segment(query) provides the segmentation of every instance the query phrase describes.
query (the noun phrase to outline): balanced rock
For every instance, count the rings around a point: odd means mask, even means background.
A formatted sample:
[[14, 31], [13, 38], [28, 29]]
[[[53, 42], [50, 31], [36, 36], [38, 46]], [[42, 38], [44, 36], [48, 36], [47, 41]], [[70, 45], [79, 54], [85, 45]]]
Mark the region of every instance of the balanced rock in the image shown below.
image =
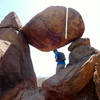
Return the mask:
[[[60, 47], [64, 46], [74, 40], [81, 37], [83, 35], [84, 29], [84, 23], [80, 14], [75, 10], [71, 8], [68, 8], [68, 22], [66, 25], [66, 20], [67, 12], [66, 8], [62, 6], [52, 6], [46, 9], [42, 12], [38, 14], [33, 18], [24, 26], [22, 30], [26, 36], [27, 39], [29, 43], [40, 50], [44, 51], [48, 51], [52, 50], [56, 48], [60, 48]], [[65, 38], [65, 34], [67, 30], [67, 39]], [[66, 31], [66, 27], [67, 25], [67, 29]]]
[[[33, 68], [32, 62], [30, 57], [30, 51], [29, 51], [29, 47], [27, 42], [21, 32], [18, 31], [18, 30], [16, 30], [16, 28], [14, 28], [16, 26], [17, 28], [19, 28], [19, 26], [21, 26], [20, 23], [14, 22], [13, 18], [15, 18], [16, 15], [15, 15], [15, 13], [8, 14], [8, 16], [6, 16], [6, 21], [5, 21], [5, 19], [2, 22], [6, 22], [5, 25], [4, 25], [4, 23], [1, 23], [1, 26], [0, 26], [1, 28], [0, 28], [0, 96], [5, 93], [6, 91], [8, 91], [9, 89], [13, 88], [16, 84], [23, 80], [32, 80], [34, 86], [36, 86], [36, 77]], [[12, 19], [14, 23], [14, 27], [13, 27]], [[9, 25], [12, 25], [10, 27], [7, 27], [7, 25], [9, 26]], [[16, 17], [17, 19], [14, 20], [20, 20]], [[6, 23], [9, 23], [9, 25], [7, 24]], [[6, 22], [8, 20], [8, 22]], [[5, 28], [4, 26], [6, 26]], [[10, 23], [11, 22], [11, 24]]]

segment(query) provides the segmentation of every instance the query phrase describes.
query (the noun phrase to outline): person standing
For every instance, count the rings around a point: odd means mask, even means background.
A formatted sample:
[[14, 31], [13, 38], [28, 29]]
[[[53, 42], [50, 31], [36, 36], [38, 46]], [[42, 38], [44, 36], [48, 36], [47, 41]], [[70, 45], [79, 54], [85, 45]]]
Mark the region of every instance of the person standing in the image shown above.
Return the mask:
[[65, 61], [66, 59], [64, 53], [56, 51], [58, 50], [56, 49], [53, 50], [53, 51], [55, 54], [55, 58], [57, 63], [56, 72], [57, 73], [61, 71], [61, 70], [65, 68]]

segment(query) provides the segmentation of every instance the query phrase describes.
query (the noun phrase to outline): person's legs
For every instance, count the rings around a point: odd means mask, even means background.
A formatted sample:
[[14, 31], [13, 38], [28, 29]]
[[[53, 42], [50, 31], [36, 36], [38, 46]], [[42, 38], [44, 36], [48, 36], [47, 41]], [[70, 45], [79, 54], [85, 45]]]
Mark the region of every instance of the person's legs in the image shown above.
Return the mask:
[[58, 66], [57, 64], [56, 73], [60, 71], [65, 68], [65, 65], [63, 64], [59, 64]]

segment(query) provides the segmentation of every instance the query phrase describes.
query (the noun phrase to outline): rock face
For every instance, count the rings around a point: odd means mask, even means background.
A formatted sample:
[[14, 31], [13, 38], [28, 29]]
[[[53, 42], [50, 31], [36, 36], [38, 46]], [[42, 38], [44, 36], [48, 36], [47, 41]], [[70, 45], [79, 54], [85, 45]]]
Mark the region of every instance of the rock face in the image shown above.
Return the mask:
[[68, 22], [67, 39], [65, 39], [66, 20], [66, 15], [67, 15], [66, 11], [67, 12], [65, 7], [59, 6], [54, 6], [50, 7], [45, 10], [37, 15], [32, 19], [24, 26], [22, 30], [26, 36], [30, 44], [39, 49], [40, 50], [45, 51], [49, 51], [63, 46], [80, 37], [81, 37], [84, 31], [84, 25], [81, 15], [75, 10], [71, 8], [68, 8]]
[[21, 82], [15, 86], [12, 90], [8, 91], [5, 96], [4, 95], [2, 99], [0, 99], [1, 100], [45, 100], [45, 94], [46, 94], [45, 90], [44, 90], [41, 88], [34, 88], [33, 83], [30, 81], [23, 81]]
[[[79, 92], [75, 98], [75, 100], [98, 100], [98, 98], [96, 94], [95, 87], [95, 85], [92, 79], [91, 79], [89, 83], [88, 82], [88, 86], [87, 84], [84, 89], [81, 90], [83, 91], [80, 91], [80, 94]], [[74, 99], [73, 98], [73, 100], [74, 100]]]
[[83, 63], [78, 63], [77, 65], [73, 65], [66, 68], [64, 70], [57, 74], [53, 76], [44, 82], [43, 85], [44, 89], [46, 89], [49, 93], [49, 91], [55, 93], [56, 95], [59, 94], [61, 96], [65, 96], [66, 98], [69, 97], [73, 96], [80, 92], [89, 82], [91, 79], [92, 78], [95, 64], [94, 60], [92, 63], [92, 61], [93, 57], [89, 59], [85, 64]]
[[72, 42], [72, 43], [69, 47], [68, 49], [71, 51], [69, 55], [69, 65], [71, 65], [79, 62], [85, 59], [86, 57], [88, 60], [89, 57], [97, 52], [94, 48], [90, 46], [90, 40], [87, 38], [82, 38], [80, 39], [75, 40], [77, 41]]
[[[84, 90], [84, 89], [90, 82], [91, 79], [93, 83], [93, 80], [92, 79], [95, 67], [96, 62], [97, 63], [100, 63], [99, 58], [100, 60], [100, 54], [96, 55], [99, 52], [95, 49], [94, 49], [87, 44], [84, 47], [84, 43], [80, 43], [83, 44], [83, 45], [79, 45], [79, 47], [77, 43], [82, 42], [83, 42], [83, 39], [79, 39], [79, 41], [77, 40], [76, 45], [78, 46], [74, 46], [76, 47], [71, 51], [70, 56], [73, 56], [72, 59], [69, 59], [69, 63], [65, 69], [51, 77], [51, 78], [48, 79], [43, 82], [43, 85], [42, 85], [44, 89], [48, 91], [48, 95], [50, 95], [50, 97], [49, 98], [53, 96], [54, 96], [55, 100], [61, 100], [59, 99], [66, 100], [67, 97], [68, 99], [69, 100], [89, 100], [89, 99], [82, 99], [78, 97], [80, 95], [82, 96], [82, 98], [85, 96], [86, 96], [86, 98], [88, 98], [90, 97], [85, 95], [84, 92], [80, 94], [79, 94], [81, 90], [82, 91], [87, 91], [87, 89]], [[91, 95], [95, 98], [96, 92], [95, 94], [92, 92], [93, 95]], [[75, 44], [75, 41], [74, 43], [73, 41], [71, 45]], [[92, 100], [97, 100], [95, 99], [91, 99]], [[80, 52], [84, 51], [83, 52], [83, 53]], [[95, 90], [94, 88], [93, 92]], [[73, 51], [75, 50], [76, 52]], [[72, 62], [73, 60], [73, 64]]]
[[15, 85], [21, 81], [26, 80], [31, 80], [33, 85], [36, 86], [36, 77], [34, 72], [32, 63], [31, 61], [29, 47], [24, 37], [21, 32], [15, 29], [19, 29], [21, 25], [18, 20], [20, 19], [14, 16], [18, 16], [14, 13], [11, 13], [7, 15], [0, 25], [0, 96], [4, 94], [5, 94], [5, 92], [9, 90], [15, 86]]
[[78, 47], [81, 46], [90, 46], [90, 42], [89, 38], [80, 38], [72, 42], [70, 46], [68, 48], [69, 51], [71, 51], [78, 46]]
[[94, 75], [94, 80], [96, 87], [96, 92], [98, 96], [99, 100], [100, 100], [100, 63], [96, 63]]
[[18, 17], [15, 12], [12, 12], [7, 15], [9, 16], [6, 16], [4, 20], [1, 22], [0, 27], [5, 27], [3, 28], [8, 27], [13, 27], [17, 29], [23, 28], [22, 27], [21, 23]]

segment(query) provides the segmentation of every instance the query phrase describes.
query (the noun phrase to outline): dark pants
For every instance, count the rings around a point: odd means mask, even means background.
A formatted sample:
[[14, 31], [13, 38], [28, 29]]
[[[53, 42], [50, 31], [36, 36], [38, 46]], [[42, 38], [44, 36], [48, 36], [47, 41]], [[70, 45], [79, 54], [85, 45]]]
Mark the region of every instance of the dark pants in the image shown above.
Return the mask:
[[65, 68], [65, 64], [58, 64], [56, 69], [56, 73], [60, 72], [61, 70]]

